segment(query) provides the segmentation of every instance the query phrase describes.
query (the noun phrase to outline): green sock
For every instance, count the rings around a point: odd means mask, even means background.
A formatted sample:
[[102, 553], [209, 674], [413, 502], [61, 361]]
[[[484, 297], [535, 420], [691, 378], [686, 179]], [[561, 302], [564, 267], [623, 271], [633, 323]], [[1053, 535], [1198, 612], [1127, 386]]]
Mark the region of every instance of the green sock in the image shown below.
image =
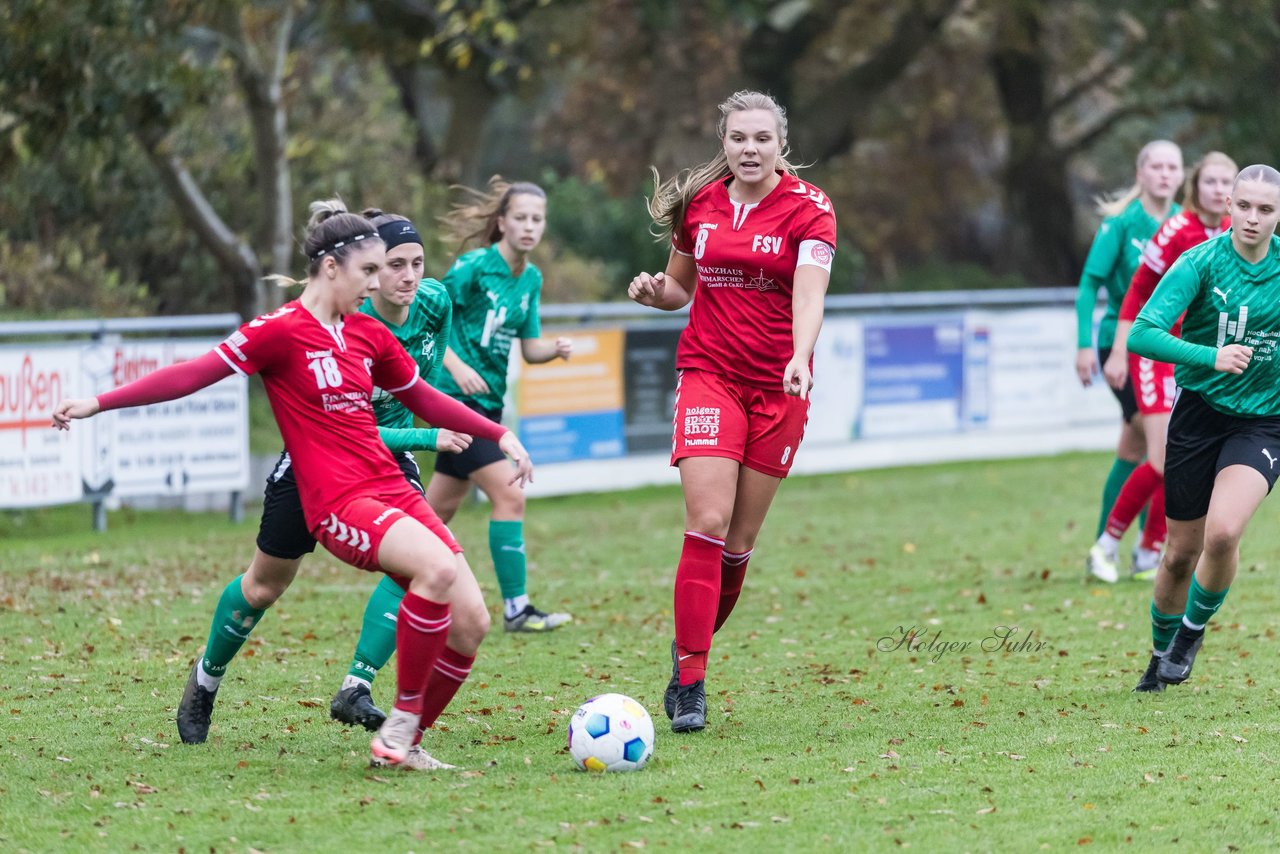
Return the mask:
[[396, 649], [396, 619], [400, 603], [405, 594], [404, 590], [387, 576], [383, 577], [370, 596], [364, 614], [362, 627], [350, 669], [350, 675], [371, 683], [380, 669], [385, 665]]
[[509, 599], [526, 594], [527, 570], [522, 520], [491, 520], [489, 527], [489, 544], [501, 594], [504, 599]]
[[219, 677], [224, 674], [229, 663], [235, 656], [265, 611], [251, 608], [243, 596], [241, 584], [243, 575], [239, 575], [226, 586], [216, 607], [202, 664], [204, 672], [211, 676]]
[[1220, 591], [1210, 592], [1203, 589], [1193, 575], [1183, 620], [1187, 624], [1192, 627], [1203, 627], [1220, 607], [1227, 595], [1229, 587]]
[[[1095, 539], [1100, 536], [1104, 529], [1113, 506], [1130, 474], [1136, 469], [1137, 463], [1116, 458], [1104, 485], [1101, 510], [1096, 532]], [[1145, 508], [1143, 512], [1145, 519]]]
[[1160, 652], [1167, 650], [1169, 644], [1182, 620], [1182, 614], [1164, 614], [1158, 610], [1153, 599], [1150, 608], [1150, 612], [1152, 627], [1153, 649]]

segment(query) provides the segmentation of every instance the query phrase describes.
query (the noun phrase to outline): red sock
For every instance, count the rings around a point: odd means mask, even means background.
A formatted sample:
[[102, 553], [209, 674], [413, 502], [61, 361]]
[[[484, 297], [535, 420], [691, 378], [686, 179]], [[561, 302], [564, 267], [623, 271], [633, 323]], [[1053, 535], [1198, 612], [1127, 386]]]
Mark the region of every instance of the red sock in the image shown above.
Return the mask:
[[1165, 493], [1163, 479], [1152, 495], [1146, 523], [1140, 547], [1151, 550], [1158, 550], [1163, 546], [1167, 533], [1167, 521], [1165, 513]]
[[446, 645], [441, 653], [427, 682], [423, 709], [419, 724], [419, 742], [423, 731], [434, 724], [445, 707], [446, 708], [469, 675], [476, 656], [466, 656]]
[[674, 587], [674, 607], [675, 629], [680, 684], [685, 685], [704, 679], [720, 592], [721, 559], [724, 543], [723, 539], [696, 532], [686, 531]]
[[718, 632], [731, 614], [740, 595], [748, 563], [753, 550], [749, 549], [742, 553], [722, 552], [721, 563], [721, 581], [718, 608], [712, 633]]
[[397, 696], [394, 707], [403, 711], [418, 715], [422, 715], [426, 686], [444, 646], [450, 622], [449, 604], [430, 601], [408, 590], [401, 602], [396, 623], [397, 661]]
[[1106, 524], [1106, 532], [1117, 538], [1122, 537], [1142, 509], [1151, 498], [1155, 490], [1163, 481], [1162, 475], [1147, 462], [1143, 462], [1130, 474], [1114, 504]]

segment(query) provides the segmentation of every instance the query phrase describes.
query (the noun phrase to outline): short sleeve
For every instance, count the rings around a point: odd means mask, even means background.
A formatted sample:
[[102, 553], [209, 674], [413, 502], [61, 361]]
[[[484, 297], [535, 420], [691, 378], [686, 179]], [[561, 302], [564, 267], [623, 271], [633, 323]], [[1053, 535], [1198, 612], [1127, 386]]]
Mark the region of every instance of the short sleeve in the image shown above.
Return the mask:
[[1092, 243], [1085, 262], [1082, 279], [1089, 277], [1095, 280], [1106, 280], [1118, 266], [1123, 234], [1123, 229], [1117, 217], [1108, 217], [1101, 224]]
[[470, 253], [459, 257], [440, 280], [447, 290], [452, 306], [461, 307], [466, 304], [469, 295], [468, 291], [472, 282], [474, 266], [471, 262]]
[[697, 218], [693, 211], [694, 205], [692, 200], [685, 210], [684, 216], [678, 228], [673, 232], [671, 244], [674, 251], [682, 255], [689, 256], [693, 255], [695, 244], [694, 223]]
[[369, 339], [374, 348], [374, 362], [370, 369], [374, 384], [388, 393], [394, 394], [404, 390], [415, 384], [419, 375], [418, 365], [387, 328], [377, 321], [369, 318]]
[[290, 335], [280, 333], [285, 319], [299, 308], [291, 303], [272, 313], [260, 316], [246, 323], [216, 346], [215, 351], [238, 374], [248, 376], [267, 370], [278, 357], [281, 346], [290, 339]]
[[832, 203], [822, 190], [812, 185], [805, 185], [807, 189], [808, 204], [806, 208], [808, 215], [802, 219], [799, 227], [793, 237], [799, 243], [810, 240], [824, 242], [834, 250], [837, 244], [836, 229], [836, 219]]
[[528, 310], [520, 329], [515, 336], [522, 339], [531, 339], [540, 337], [541, 333], [540, 318], [540, 299], [542, 280], [539, 270], [535, 283], [531, 290]]

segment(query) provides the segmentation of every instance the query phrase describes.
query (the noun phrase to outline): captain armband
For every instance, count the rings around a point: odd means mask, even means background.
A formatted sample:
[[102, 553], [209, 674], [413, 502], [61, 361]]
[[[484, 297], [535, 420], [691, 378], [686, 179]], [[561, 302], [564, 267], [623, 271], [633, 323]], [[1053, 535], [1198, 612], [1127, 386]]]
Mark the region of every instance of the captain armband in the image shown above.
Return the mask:
[[797, 268], [804, 265], [816, 266], [830, 273], [834, 257], [834, 249], [826, 242], [819, 240], [805, 240], [800, 243], [798, 251]]

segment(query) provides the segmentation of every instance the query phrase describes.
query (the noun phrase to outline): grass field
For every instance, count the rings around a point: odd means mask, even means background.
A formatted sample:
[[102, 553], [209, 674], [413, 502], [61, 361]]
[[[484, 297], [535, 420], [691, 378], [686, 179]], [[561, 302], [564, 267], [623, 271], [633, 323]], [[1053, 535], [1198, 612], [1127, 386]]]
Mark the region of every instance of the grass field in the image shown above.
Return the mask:
[[[490, 636], [468, 683], [428, 741], [433, 753], [465, 768], [429, 776], [368, 769], [368, 735], [328, 720], [328, 702], [346, 669], [372, 578], [322, 555], [309, 560], [291, 591], [263, 621], [222, 685], [209, 743], [191, 748], [177, 741], [172, 714], [219, 592], [251, 556], [254, 525], [233, 526], [220, 516], [115, 513], [107, 535], [92, 535], [85, 506], [0, 516], [0, 803], [0, 850], [382, 851], [666, 848], [703, 851], [1151, 849], [1230, 851], [1275, 849], [1280, 823], [1273, 798], [1280, 765], [1275, 584], [1267, 577], [1280, 545], [1275, 503], [1265, 505], [1245, 539], [1241, 572], [1187, 684], [1156, 697], [1129, 693], [1148, 657], [1148, 584], [1084, 585], [1081, 564], [1096, 522], [1096, 495], [1108, 461], [1094, 454], [1047, 459], [953, 465], [796, 479], [784, 485], [753, 559], [742, 602], [711, 653], [708, 730], [676, 738], [667, 729], [660, 698], [669, 669], [671, 579], [681, 531], [680, 495], [671, 489], [531, 501], [528, 529], [535, 602], [572, 609], [577, 622], [552, 636]], [[653, 761], [639, 774], [594, 776], [575, 771], [565, 749], [566, 719], [583, 699], [608, 690], [629, 694], [648, 706], [659, 731]], [[468, 507], [454, 525], [493, 601], [483, 507]], [[914, 626], [927, 641], [915, 652], [898, 643]], [[385, 708], [394, 681], [388, 671], [374, 686]]]

